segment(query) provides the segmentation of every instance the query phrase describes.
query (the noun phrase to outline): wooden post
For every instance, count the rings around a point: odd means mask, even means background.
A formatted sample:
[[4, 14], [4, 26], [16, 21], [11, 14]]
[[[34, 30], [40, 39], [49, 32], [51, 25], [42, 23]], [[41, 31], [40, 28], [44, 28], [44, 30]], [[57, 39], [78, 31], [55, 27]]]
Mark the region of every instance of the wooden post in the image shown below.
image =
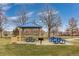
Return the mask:
[[19, 39], [20, 42], [22, 38], [21, 34], [22, 36], [21, 31], [22, 31], [21, 28], [18, 28], [19, 32], [18, 38], [19, 36], [18, 40]]

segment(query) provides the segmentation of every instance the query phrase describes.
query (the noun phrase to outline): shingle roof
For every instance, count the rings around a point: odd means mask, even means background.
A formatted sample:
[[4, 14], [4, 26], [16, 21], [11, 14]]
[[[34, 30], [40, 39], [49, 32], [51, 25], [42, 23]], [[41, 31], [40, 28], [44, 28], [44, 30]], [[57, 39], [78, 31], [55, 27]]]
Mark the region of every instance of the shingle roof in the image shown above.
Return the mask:
[[43, 28], [39, 25], [31, 22], [29, 23], [18, 25], [18, 27], [25, 28]]

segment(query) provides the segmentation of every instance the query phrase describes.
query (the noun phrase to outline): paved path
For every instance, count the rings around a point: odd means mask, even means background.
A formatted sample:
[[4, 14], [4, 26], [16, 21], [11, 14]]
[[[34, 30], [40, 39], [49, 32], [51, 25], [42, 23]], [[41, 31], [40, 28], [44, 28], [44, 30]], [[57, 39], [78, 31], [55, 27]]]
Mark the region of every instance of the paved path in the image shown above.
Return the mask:
[[66, 39], [65, 38], [66, 42], [65, 44], [55, 44], [52, 42], [50, 42], [47, 40], [42, 41], [42, 44], [39, 43], [41, 42], [38, 41], [34, 43], [29, 43], [23, 42], [19, 42], [21, 45], [21, 43], [24, 44], [31, 44], [42, 45], [73, 45], [75, 43], [73, 43], [75, 39], [79, 39], [79, 38], [73, 38], [71, 39]]
[[41, 42], [37, 42], [36, 45], [73, 45], [72, 42], [68, 41], [64, 44], [55, 44], [52, 42], [48, 42], [50, 41], [46, 40], [42, 42], [42, 44], [39, 43]]

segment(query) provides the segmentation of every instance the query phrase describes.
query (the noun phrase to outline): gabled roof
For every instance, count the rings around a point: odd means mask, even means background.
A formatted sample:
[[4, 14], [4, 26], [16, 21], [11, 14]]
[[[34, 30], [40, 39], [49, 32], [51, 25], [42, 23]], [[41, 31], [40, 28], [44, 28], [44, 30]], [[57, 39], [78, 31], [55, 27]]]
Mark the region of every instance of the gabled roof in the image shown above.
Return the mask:
[[18, 25], [18, 27], [23, 28], [43, 28], [41, 26], [35, 23], [29, 22], [31, 23], [29, 23]]

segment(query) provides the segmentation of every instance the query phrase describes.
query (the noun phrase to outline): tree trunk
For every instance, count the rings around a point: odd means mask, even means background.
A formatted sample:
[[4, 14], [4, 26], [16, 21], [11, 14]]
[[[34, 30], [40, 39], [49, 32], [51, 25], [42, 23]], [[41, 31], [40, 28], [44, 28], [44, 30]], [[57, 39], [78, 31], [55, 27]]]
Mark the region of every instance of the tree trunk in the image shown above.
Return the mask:
[[0, 31], [0, 38], [2, 38], [2, 31]]
[[50, 38], [50, 28], [48, 28], [48, 38]]
[[1, 39], [2, 37], [2, 30], [1, 32]]
[[72, 39], [73, 37], [73, 29], [72, 31]]
[[24, 36], [24, 28], [22, 28], [22, 32], [21, 37], [22, 35], [21, 40], [23, 40]]
[[73, 28], [71, 32], [71, 36], [73, 39]]

